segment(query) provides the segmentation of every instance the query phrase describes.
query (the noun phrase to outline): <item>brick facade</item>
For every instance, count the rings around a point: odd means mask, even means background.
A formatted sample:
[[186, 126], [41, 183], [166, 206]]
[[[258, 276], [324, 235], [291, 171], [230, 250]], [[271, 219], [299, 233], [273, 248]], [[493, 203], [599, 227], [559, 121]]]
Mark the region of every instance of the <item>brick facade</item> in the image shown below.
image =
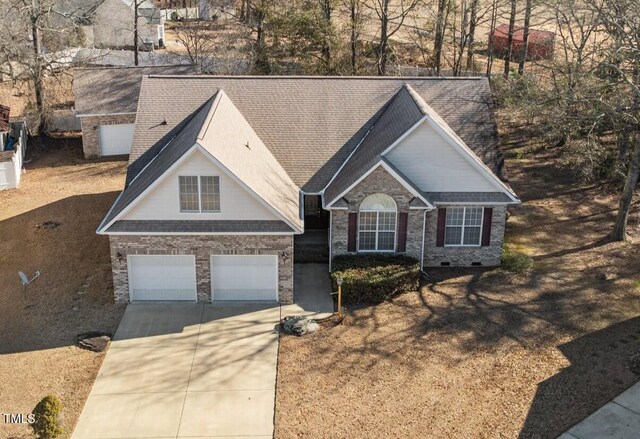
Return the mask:
[[332, 227], [331, 240], [331, 256], [347, 254], [348, 230], [348, 212], [358, 212], [360, 204], [367, 196], [377, 193], [383, 193], [392, 197], [397, 205], [398, 212], [408, 212], [408, 220], [406, 250], [403, 254], [419, 259], [422, 251], [422, 239], [424, 210], [409, 209], [409, 204], [414, 197], [409, 191], [382, 167], [379, 167], [343, 197], [349, 203], [348, 210], [332, 210], [331, 227]]
[[111, 258], [114, 284], [114, 291], [116, 302], [121, 303], [126, 303], [130, 302], [127, 263], [127, 255], [195, 255], [196, 261], [196, 277], [198, 302], [211, 302], [211, 287], [210, 256], [215, 255], [278, 255], [279, 291], [279, 299], [281, 303], [288, 304], [293, 303], [293, 235], [242, 235], [234, 236], [204, 235], [166, 236], [110, 235]]
[[125, 114], [121, 115], [95, 116], [81, 116], [81, 124], [83, 144], [83, 150], [85, 159], [92, 159], [101, 157], [101, 150], [99, 142], [99, 125], [106, 125], [131, 124], [135, 123], [136, 115], [134, 114]]
[[470, 266], [479, 263], [483, 266], [499, 266], [501, 263], [502, 247], [506, 222], [506, 206], [501, 205], [497, 206], [484, 206], [487, 207], [493, 207], [490, 241], [490, 245], [482, 247], [436, 247], [437, 225], [437, 210], [427, 211], [425, 242], [425, 253], [424, 266], [431, 267], [441, 266], [443, 262], [447, 263], [451, 266]]
[[[358, 212], [360, 204], [367, 196], [376, 193], [384, 193], [390, 196], [397, 202], [398, 212], [408, 212], [407, 245], [405, 254], [420, 259], [422, 252], [425, 211], [421, 209], [409, 209], [409, 202], [415, 197], [383, 168], [379, 167], [368, 176], [353, 189], [343, 197], [348, 201], [348, 209], [336, 210], [331, 211], [331, 257], [347, 253], [348, 235], [348, 220], [349, 212]], [[490, 245], [483, 247], [436, 247], [437, 223], [437, 210], [426, 211], [426, 228], [424, 232], [424, 267], [430, 267], [441, 266], [443, 262], [453, 266], [470, 266], [478, 262], [483, 266], [495, 266], [500, 265], [505, 226], [506, 206], [485, 206], [493, 208], [492, 224]]]

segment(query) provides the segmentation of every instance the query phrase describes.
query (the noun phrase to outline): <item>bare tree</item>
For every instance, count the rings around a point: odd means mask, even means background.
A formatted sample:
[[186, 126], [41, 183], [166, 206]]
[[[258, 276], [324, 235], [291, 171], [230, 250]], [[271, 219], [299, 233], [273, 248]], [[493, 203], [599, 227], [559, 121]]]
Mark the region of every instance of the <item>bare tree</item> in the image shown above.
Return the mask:
[[175, 35], [178, 42], [183, 45], [192, 63], [201, 66], [203, 71], [208, 71], [209, 66], [215, 46], [215, 41], [212, 36], [214, 29], [214, 23], [206, 21], [192, 21], [183, 23], [181, 25], [174, 28]]
[[532, 0], [526, 0], [525, 6], [525, 10], [523, 32], [523, 40], [519, 62], [518, 71], [520, 75], [524, 74], [525, 64], [528, 55], [529, 49], [529, 40], [530, 24], [532, 12]]
[[370, 7], [374, 11], [379, 23], [379, 35], [377, 59], [377, 72], [380, 77], [386, 75], [390, 56], [390, 38], [394, 36], [402, 27], [405, 20], [421, 1], [419, 0], [399, 0], [395, 1], [389, 0], [372, 0]]
[[511, 6], [509, 18], [509, 25], [507, 39], [507, 51], [504, 57], [504, 75], [506, 78], [509, 74], [510, 68], [510, 62], [513, 55], [513, 47], [514, 37], [515, 25], [517, 10], [517, 0], [510, 0], [510, 6]]

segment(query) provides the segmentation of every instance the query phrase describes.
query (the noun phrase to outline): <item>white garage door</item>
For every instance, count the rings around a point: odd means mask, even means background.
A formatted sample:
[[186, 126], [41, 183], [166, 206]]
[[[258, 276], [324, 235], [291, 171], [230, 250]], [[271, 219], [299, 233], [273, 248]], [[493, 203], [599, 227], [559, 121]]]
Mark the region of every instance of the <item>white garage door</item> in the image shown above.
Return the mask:
[[195, 301], [197, 297], [196, 290], [195, 256], [189, 255], [131, 255], [129, 259], [129, 265], [128, 269], [131, 300], [136, 301], [152, 300], [189, 301]]
[[278, 299], [278, 279], [277, 256], [273, 255], [235, 255], [233, 256], [212, 256], [211, 261], [212, 285], [212, 300], [229, 300], [240, 301], [245, 300], [274, 301]]
[[119, 155], [130, 154], [133, 138], [134, 124], [123, 124], [121, 125], [101, 125], [99, 128], [99, 135], [101, 151], [101, 155], [104, 156]]

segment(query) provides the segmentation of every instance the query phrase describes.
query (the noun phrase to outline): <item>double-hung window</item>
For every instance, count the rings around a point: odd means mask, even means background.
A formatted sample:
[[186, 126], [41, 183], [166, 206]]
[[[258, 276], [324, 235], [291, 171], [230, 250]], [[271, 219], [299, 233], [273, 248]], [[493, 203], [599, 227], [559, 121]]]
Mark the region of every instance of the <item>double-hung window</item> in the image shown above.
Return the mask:
[[446, 211], [445, 236], [445, 246], [479, 246], [481, 242], [483, 215], [483, 207], [448, 207]]
[[220, 213], [220, 185], [218, 176], [179, 176], [179, 186], [180, 212], [187, 213]]
[[386, 194], [374, 194], [363, 200], [360, 206], [358, 231], [359, 235], [358, 243], [358, 251], [382, 252], [395, 250], [396, 220], [397, 209], [395, 201]]

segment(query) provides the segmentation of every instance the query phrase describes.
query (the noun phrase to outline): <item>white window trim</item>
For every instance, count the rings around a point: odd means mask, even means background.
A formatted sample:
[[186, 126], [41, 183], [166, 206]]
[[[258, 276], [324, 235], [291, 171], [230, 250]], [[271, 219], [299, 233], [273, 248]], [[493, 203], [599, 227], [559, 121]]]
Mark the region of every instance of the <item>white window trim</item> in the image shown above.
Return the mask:
[[[184, 214], [203, 214], [220, 215], [222, 212], [222, 185], [221, 181], [220, 176], [216, 175], [178, 175], [177, 184], [178, 182], [178, 203], [179, 213]], [[220, 205], [220, 209], [217, 211], [202, 211], [202, 200], [201, 177], [218, 177], [219, 189]], [[198, 193], [198, 210], [182, 210], [181, 206], [180, 193], [181, 195], [180, 186], [180, 177], [197, 177]]]
[[[467, 208], [476, 208], [479, 206], [455, 206], [455, 208], [463, 208], [463, 220], [461, 226], [446, 226], [446, 216], [445, 219], [445, 247], [481, 247], [482, 243], [482, 237], [484, 225], [484, 211], [485, 207], [482, 207], [480, 227], [480, 231], [479, 240], [478, 244], [464, 244], [464, 232], [466, 225], [466, 212]], [[460, 244], [446, 244], [446, 231], [447, 227], [461, 227], [461, 233]], [[474, 228], [479, 226], [468, 226]]]
[[[393, 212], [395, 216], [394, 221], [394, 229], [390, 231], [383, 230], [382, 232], [393, 232], [394, 236], [394, 244], [393, 249], [389, 250], [378, 250], [378, 236], [381, 231], [379, 229], [379, 213], [390, 213], [393, 211], [377, 210], [360, 210], [358, 213], [358, 225], [357, 223], [358, 231], [357, 242], [358, 246], [357, 253], [395, 253], [397, 246], [397, 231], [398, 221], [397, 223], [398, 214], [397, 209]], [[376, 230], [368, 230], [360, 231], [360, 213], [376, 213]], [[361, 240], [359, 235], [364, 232], [375, 233], [375, 245], [376, 249], [370, 250], [364, 250], [360, 249]]]

